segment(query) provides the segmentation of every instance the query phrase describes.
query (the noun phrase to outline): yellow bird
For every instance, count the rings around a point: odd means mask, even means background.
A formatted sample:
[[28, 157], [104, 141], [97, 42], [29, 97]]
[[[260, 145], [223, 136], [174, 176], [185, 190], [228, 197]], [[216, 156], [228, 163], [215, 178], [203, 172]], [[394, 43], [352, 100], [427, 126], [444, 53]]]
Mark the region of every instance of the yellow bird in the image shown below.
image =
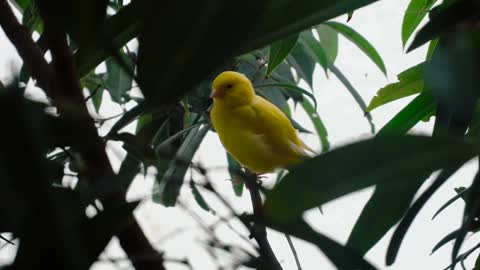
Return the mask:
[[288, 168], [308, 156], [307, 150], [314, 153], [298, 136], [296, 131], [289, 120], [283, 112], [273, 104], [256, 94], [251, 81], [243, 74], [232, 71], [225, 71], [217, 76], [213, 82], [211, 96], [214, 100], [214, 104], [210, 114], [212, 123], [224, 147], [237, 161], [251, 171], [258, 174], [271, 172], [278, 168]]

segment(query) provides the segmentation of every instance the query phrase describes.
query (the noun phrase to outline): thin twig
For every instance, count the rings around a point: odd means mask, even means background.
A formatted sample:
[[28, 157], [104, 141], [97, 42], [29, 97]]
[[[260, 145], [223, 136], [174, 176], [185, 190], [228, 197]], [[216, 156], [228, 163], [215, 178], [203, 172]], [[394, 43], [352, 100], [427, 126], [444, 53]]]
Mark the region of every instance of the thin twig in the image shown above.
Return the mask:
[[290, 235], [286, 234], [285, 235], [286, 238], [293, 255], [297, 266], [298, 270], [302, 270], [302, 268], [299, 260], [298, 255], [292, 240], [291, 239]]

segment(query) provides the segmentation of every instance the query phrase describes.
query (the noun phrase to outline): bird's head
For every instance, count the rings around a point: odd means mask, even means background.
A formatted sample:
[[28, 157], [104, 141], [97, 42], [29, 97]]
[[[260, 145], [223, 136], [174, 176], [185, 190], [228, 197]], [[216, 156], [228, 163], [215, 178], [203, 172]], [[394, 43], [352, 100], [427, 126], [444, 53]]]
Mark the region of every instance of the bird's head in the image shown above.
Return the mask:
[[210, 97], [214, 98], [214, 102], [231, 107], [242, 106], [250, 103], [253, 99], [255, 95], [255, 92], [251, 82], [245, 75], [237, 72], [231, 71], [225, 71], [218, 75], [214, 80], [212, 86], [212, 91]]

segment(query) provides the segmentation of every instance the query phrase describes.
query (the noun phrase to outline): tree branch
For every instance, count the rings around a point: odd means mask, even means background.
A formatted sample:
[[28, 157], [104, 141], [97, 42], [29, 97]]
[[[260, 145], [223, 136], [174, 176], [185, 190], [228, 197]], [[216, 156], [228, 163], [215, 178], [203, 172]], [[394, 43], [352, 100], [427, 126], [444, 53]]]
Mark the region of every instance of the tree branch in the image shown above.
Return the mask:
[[[104, 143], [98, 136], [97, 130], [87, 110], [72, 54], [66, 40], [66, 34], [49, 21], [49, 16], [42, 16], [45, 23], [45, 32], [52, 55], [52, 65], [49, 65], [43, 56], [44, 52], [32, 39], [28, 30], [19, 23], [6, 0], [0, 0], [0, 25], [9, 39], [15, 47], [28, 70], [39, 85], [53, 101], [61, 114], [73, 117], [77, 120], [78, 130], [86, 135], [85, 145], [77, 145], [76, 149], [83, 157], [89, 168], [89, 175], [91, 180], [107, 175], [113, 175], [113, 171], [105, 151]], [[134, 218], [127, 228], [118, 234], [121, 245], [129, 257], [133, 257], [146, 253], [159, 259], [146, 263], [133, 263], [138, 270], [164, 269], [162, 255], [156, 251], [147, 239], [137, 221]], [[116, 194], [108, 204], [125, 201], [125, 194]]]
[[[268, 263], [268, 269], [281, 270], [283, 269], [277, 259], [268, 241], [267, 235], [267, 231], [265, 226], [258, 224], [253, 224], [250, 229], [250, 231], [257, 242], [259, 246], [261, 256], [264, 261]], [[248, 173], [245, 178], [245, 183], [249, 191], [252, 203], [253, 211], [255, 217], [259, 217], [262, 216], [262, 208], [263, 204], [261, 196], [259, 190], [258, 176], [256, 174]]]

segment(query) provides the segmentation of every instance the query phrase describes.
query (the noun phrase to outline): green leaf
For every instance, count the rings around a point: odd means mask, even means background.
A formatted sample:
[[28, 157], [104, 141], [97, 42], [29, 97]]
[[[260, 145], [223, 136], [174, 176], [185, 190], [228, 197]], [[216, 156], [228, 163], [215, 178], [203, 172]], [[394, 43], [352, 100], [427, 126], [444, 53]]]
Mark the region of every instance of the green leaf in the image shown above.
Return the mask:
[[371, 133], [374, 134], [375, 132], [375, 126], [372, 120], [372, 118], [371, 114], [367, 111], [367, 107], [364, 100], [363, 99], [358, 92], [349, 81], [338, 68], [334, 65], [330, 65], [330, 67], [329, 67], [331, 71], [340, 81], [343, 84], [353, 97], [364, 113], [364, 114], [368, 121], [371, 129]]
[[[131, 75], [112, 57], [111, 57], [106, 60], [107, 75], [105, 84], [108, 91], [111, 96], [113, 101], [117, 103], [125, 103], [122, 99], [126, 92], [130, 91], [132, 87], [132, 83], [133, 79]], [[134, 62], [130, 58], [125, 55], [124, 59], [128, 59], [131, 61], [125, 61], [129, 69], [133, 70], [134, 66]], [[124, 51], [120, 51], [120, 55], [124, 55]]]
[[316, 61], [323, 68], [326, 75], [327, 76], [328, 76], [327, 71], [329, 67], [330, 64], [328, 60], [327, 54], [321, 45], [318, 40], [316, 40], [311, 31], [306, 31], [301, 34], [301, 40], [309, 50], [309, 51], [312, 56]]
[[330, 148], [330, 144], [328, 140], [328, 133], [326, 128], [316, 110], [312, 105], [311, 103], [306, 100], [302, 100], [304, 101], [301, 103], [303, 108], [309, 117], [313, 124], [316, 130], [318, 136], [320, 140], [322, 147], [322, 153], [327, 152]]
[[443, 205], [439, 208], [432, 218], [432, 220], [444, 210], [453, 203], [459, 199], [464, 197], [467, 193], [469, 190], [469, 188], [464, 188], [460, 190], [459, 191], [455, 190], [457, 193], [455, 196], [450, 199]]
[[280, 87], [287, 90], [296, 92], [309, 97], [314, 103], [314, 107], [317, 108], [317, 102], [313, 94], [302, 88], [298, 86], [286, 83], [265, 83], [267, 84], [255, 85], [254, 88], [257, 89], [268, 87]]
[[433, 39], [435, 40], [430, 41], [428, 49], [427, 48], [426, 60], [430, 60], [432, 57], [438, 43], [438, 39]]
[[373, 46], [361, 35], [353, 29], [346, 25], [338, 22], [329, 21], [324, 23], [323, 25], [330, 27], [341, 34], [352, 42], [366, 54], [377, 66], [386, 76], [387, 73], [386, 68], [383, 61], [381, 57]]
[[29, 2], [25, 10], [24, 9], [22, 20], [22, 24], [31, 32], [37, 31], [38, 33], [42, 33], [43, 29], [43, 23], [35, 3], [34, 1], [29, 1]]
[[197, 188], [195, 183], [192, 181], [190, 181], [190, 187], [195, 200], [200, 207], [204, 210], [208, 212], [212, 211], [211, 210], [210, 206], [208, 204]]
[[348, 22], [352, 19], [354, 12], [352, 11], [350, 12], [348, 12], [347, 17], [347, 22]]
[[81, 84], [88, 89], [95, 109], [98, 114], [102, 102], [104, 89], [104, 85], [102, 77], [106, 74], [96, 74], [92, 72], [86, 76], [81, 80]]
[[[268, 215], [275, 218], [287, 220], [300, 215], [305, 211], [339, 197], [369, 186], [384, 183], [404, 182], [409, 179], [414, 179], [442, 168], [467, 161], [475, 155], [475, 146], [466, 141], [452, 138], [436, 138], [421, 136], [403, 135], [383, 135], [341, 147], [310, 159], [291, 168], [290, 173], [272, 191], [268, 193], [265, 205], [265, 210]], [[321, 177], [322, 181], [318, 181], [318, 172], [322, 172]]]
[[275, 69], [278, 66], [284, 61], [297, 42], [298, 38], [298, 33], [279, 41], [274, 42], [270, 46], [269, 53], [269, 57], [267, 70], [265, 76], [268, 77]]
[[390, 84], [380, 89], [372, 99], [366, 110], [370, 112], [374, 109], [390, 102], [415, 94], [419, 93], [423, 90], [424, 86], [423, 73], [424, 63], [421, 63], [404, 71], [398, 75], [398, 82]]
[[470, 19], [475, 17], [480, 12], [480, 8], [475, 1], [454, 1], [452, 4], [444, 3], [431, 11], [430, 21], [420, 30], [418, 32], [407, 51], [407, 53], [419, 47], [427, 42], [436, 38], [442, 34], [452, 30], [457, 25]]
[[326, 54], [328, 61], [333, 64], [335, 61], [337, 57], [338, 53], [338, 32], [329, 27], [322, 24], [318, 25], [315, 29], [320, 39], [320, 43]]
[[426, 116], [435, 110], [435, 102], [430, 91], [428, 90], [424, 90], [386, 124], [379, 130], [378, 135], [397, 133], [402, 134], [407, 132]]
[[167, 170], [160, 181], [158, 187], [161, 198], [161, 202], [166, 206], [174, 206], [184, 180], [185, 173], [190, 166], [192, 158], [210, 127], [210, 125], [206, 124], [190, 131], [172, 161], [171, 161]]
[[236, 196], [241, 197], [243, 193], [244, 187], [244, 182], [245, 174], [241, 167], [241, 165], [227, 152], [228, 169], [230, 176], [232, 184], [233, 189]]
[[338, 269], [352, 269], [373, 270], [377, 269], [369, 263], [360, 255], [349, 247], [345, 247], [333, 240], [313, 230], [304, 220], [299, 219], [286, 223], [272, 221], [262, 222], [267, 226], [275, 230], [295, 237], [311, 243], [318, 247], [336, 267]]
[[429, 11], [432, 6], [438, 1], [436, 0], [411, 0], [404, 14], [402, 26], [402, 43], [405, 48], [406, 43], [415, 30], [424, 18]]
[[315, 62], [311, 58], [306, 46], [302, 42], [298, 42], [294, 48], [291, 53], [287, 58], [287, 62], [296, 70], [298, 77], [304, 79], [307, 84], [312, 88], [313, 86], [313, 74], [315, 66]]
[[386, 264], [389, 265], [393, 264], [396, 258], [401, 244], [409, 227], [410, 227], [414, 219], [430, 197], [439, 189], [441, 185], [447, 181], [447, 180], [461, 167], [457, 165], [443, 170], [438, 176], [435, 180], [420, 196], [413, 204], [409, 209], [395, 230], [393, 234], [389, 245], [387, 251], [386, 260]]
[[313, 133], [311, 131], [306, 129], [292, 118], [291, 117], [287, 115], [287, 116], [295, 129], [296, 129], [300, 132], [311, 134]]

